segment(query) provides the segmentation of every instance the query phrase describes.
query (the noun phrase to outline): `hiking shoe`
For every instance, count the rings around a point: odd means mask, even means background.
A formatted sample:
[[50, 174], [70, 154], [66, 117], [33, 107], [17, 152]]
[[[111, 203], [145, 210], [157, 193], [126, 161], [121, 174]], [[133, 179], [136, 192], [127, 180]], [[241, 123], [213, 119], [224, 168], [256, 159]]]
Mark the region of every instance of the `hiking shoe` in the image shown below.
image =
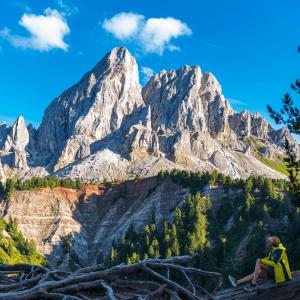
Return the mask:
[[258, 284], [253, 284], [251, 283], [243, 289], [247, 292], [251, 292], [258, 289]]
[[230, 282], [231, 283], [233, 287], [237, 287], [238, 286], [237, 281], [236, 279], [229, 275], [228, 277]]

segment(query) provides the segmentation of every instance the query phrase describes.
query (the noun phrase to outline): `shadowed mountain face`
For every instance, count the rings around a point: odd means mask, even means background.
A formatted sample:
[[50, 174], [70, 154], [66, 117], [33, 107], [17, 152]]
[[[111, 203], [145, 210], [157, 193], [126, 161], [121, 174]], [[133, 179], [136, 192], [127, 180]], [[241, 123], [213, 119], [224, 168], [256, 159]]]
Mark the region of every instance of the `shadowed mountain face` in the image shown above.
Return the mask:
[[278, 163], [284, 152], [283, 145], [287, 137], [296, 154], [300, 154], [300, 147], [285, 128], [275, 131], [259, 113], [252, 115], [246, 110], [240, 113], [235, 112], [222, 94], [220, 85], [214, 75], [208, 72], [202, 73], [199, 66], [184, 66], [178, 70], [162, 71], [151, 78], [143, 90], [139, 83], [138, 68], [134, 57], [123, 46], [112, 50], [90, 71], [85, 74], [80, 81], [57, 97], [46, 109], [41, 126], [36, 131], [30, 124], [26, 127], [22, 116], [8, 129], [5, 123], [0, 126], [0, 145], [1, 157], [0, 172], [3, 181], [17, 174], [22, 180], [35, 176], [44, 177], [52, 174], [60, 178], [74, 178], [82, 177], [86, 181], [91, 180], [102, 182], [105, 177], [110, 181], [116, 179], [132, 179], [138, 174], [144, 177], [154, 175], [160, 170], [185, 169], [195, 171], [216, 170], [234, 178], [248, 178], [251, 174], [275, 178], [287, 178], [282, 174], [264, 164], [265, 160], [259, 158], [263, 156]]

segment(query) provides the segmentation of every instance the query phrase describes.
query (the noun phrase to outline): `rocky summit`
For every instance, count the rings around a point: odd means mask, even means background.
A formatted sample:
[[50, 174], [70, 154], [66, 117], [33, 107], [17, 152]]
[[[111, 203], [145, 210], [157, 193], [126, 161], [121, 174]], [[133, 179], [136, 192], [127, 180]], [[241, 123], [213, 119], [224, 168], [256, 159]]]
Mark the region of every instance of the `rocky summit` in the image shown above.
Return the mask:
[[251, 175], [287, 179], [286, 175], [279, 167], [285, 154], [284, 145], [286, 137], [299, 157], [300, 151], [299, 146], [286, 128], [276, 130], [258, 113], [251, 115], [246, 109], [240, 113], [234, 111], [222, 94], [220, 85], [214, 75], [208, 72], [202, 73], [199, 66], [184, 66], [178, 70], [162, 71], [152, 77], [143, 89], [139, 82], [138, 66], [135, 59], [126, 48], [120, 47], [112, 50], [90, 71], [85, 74], [80, 81], [57, 97], [46, 109], [40, 128], [34, 129], [30, 124], [26, 127], [22, 116], [8, 129], [4, 122], [0, 127], [0, 141], [1, 157], [0, 172], [3, 181], [16, 175], [23, 180], [35, 176], [42, 177], [54, 175], [58, 178], [81, 178], [85, 181], [103, 182], [104, 178], [110, 181], [117, 179], [131, 179], [138, 175], [145, 177], [156, 175], [159, 170], [185, 169], [195, 171], [216, 170], [234, 178], [247, 178]]

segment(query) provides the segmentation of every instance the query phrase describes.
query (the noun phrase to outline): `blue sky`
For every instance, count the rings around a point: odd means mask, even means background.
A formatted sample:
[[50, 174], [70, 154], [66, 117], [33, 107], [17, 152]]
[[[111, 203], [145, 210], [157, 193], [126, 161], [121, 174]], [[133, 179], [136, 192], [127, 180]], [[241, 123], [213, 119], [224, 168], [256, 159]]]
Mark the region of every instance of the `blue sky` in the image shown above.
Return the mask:
[[154, 0], [150, 2], [136, 1], [113, 1], [49, 0], [8, 1], [0, 0], [0, 99], [1, 103], [0, 122], [5, 121], [10, 126], [20, 114], [25, 118], [26, 124], [32, 123], [36, 129], [41, 122], [45, 109], [55, 97], [80, 80], [84, 73], [88, 71], [108, 52], [115, 47], [124, 46], [135, 56], [139, 67], [141, 84], [145, 85], [148, 77], [162, 70], [178, 69], [184, 65], [199, 65], [203, 72], [212, 72], [221, 85], [224, 96], [238, 112], [246, 108], [252, 114], [258, 110], [275, 128], [279, 128], [269, 117], [266, 107], [268, 103], [277, 109], [281, 109], [281, 100], [286, 92], [290, 92], [298, 106], [300, 98], [290, 88], [290, 84], [299, 78], [300, 54], [296, 52], [300, 41], [299, 37], [300, 29], [300, 1], [259, 0], [163, 1]]

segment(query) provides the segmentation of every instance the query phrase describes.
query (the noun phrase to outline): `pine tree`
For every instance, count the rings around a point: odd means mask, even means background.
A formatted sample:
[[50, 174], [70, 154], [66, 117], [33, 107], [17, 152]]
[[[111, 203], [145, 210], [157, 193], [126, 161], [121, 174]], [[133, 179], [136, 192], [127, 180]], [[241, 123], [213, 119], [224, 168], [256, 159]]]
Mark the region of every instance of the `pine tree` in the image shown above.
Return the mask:
[[149, 246], [148, 254], [150, 258], [154, 258], [155, 256], [155, 252], [152, 245]]
[[166, 257], [164, 258], [168, 259], [166, 258], [171, 258], [172, 256], [172, 252], [170, 248], [168, 248], [166, 252]]
[[133, 252], [133, 253], [131, 257], [131, 263], [133, 264], [137, 262], [137, 256], [136, 252]]
[[160, 257], [160, 249], [158, 241], [155, 237], [152, 243], [152, 245], [154, 252], [154, 254], [156, 259]]
[[9, 240], [9, 242], [7, 252], [9, 256], [12, 256], [13, 249], [13, 245], [12, 240]]
[[178, 240], [177, 235], [176, 226], [173, 222], [172, 226], [170, 238], [171, 240], [171, 249], [173, 256], [179, 256], [180, 254], [180, 250], [178, 249], [180, 249]]
[[206, 200], [206, 210], [208, 211], [212, 209], [212, 202], [210, 197], [208, 193], [205, 200]]
[[76, 189], [81, 189], [81, 183], [79, 178], [77, 178], [76, 181]]
[[49, 181], [47, 177], [46, 177], [44, 181], [44, 186], [46, 189], [49, 185]]

